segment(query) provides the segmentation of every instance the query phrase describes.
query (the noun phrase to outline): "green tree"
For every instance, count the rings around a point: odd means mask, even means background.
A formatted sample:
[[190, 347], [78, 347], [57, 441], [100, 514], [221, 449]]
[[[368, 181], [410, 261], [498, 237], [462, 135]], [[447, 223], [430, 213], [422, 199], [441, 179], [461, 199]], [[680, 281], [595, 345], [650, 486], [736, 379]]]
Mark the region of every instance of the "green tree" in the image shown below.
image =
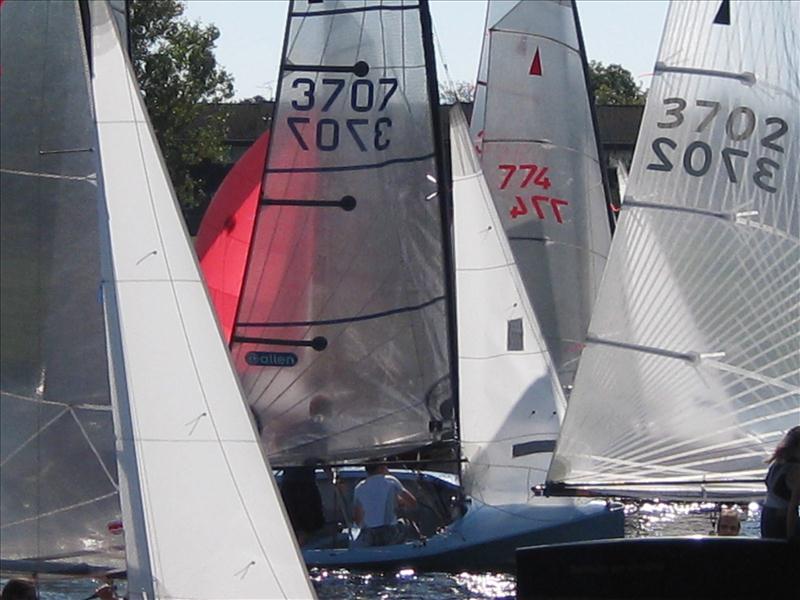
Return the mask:
[[634, 80], [631, 72], [616, 64], [604, 65], [600, 62], [592, 60], [590, 64], [590, 80], [595, 97], [595, 103], [599, 105], [640, 105], [645, 103], [645, 94]]
[[133, 66], [170, 175], [181, 205], [187, 209], [206, 202], [204, 183], [197, 173], [197, 166], [206, 161], [221, 162], [227, 157], [224, 142], [227, 111], [211, 110], [208, 104], [221, 103], [233, 97], [233, 78], [215, 62], [214, 50], [219, 31], [215, 26], [192, 22], [182, 17], [185, 7], [181, 0], [133, 0], [131, 7], [130, 29]]
[[474, 101], [475, 91], [475, 84], [471, 82], [463, 81], [458, 80], [449, 85], [440, 82], [439, 87], [439, 98], [441, 103], [449, 105], [459, 102], [464, 103], [469, 103]]

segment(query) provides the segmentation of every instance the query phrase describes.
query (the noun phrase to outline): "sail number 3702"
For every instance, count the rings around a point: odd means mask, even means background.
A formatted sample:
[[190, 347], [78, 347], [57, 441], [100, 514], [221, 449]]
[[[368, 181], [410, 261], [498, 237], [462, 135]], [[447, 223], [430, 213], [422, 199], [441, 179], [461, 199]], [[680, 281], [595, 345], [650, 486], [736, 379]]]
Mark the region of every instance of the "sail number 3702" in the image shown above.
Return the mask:
[[[680, 158], [677, 142], [669, 137], [657, 137], [652, 142], [651, 148], [657, 159], [646, 166], [648, 170], [668, 172], [675, 168], [674, 160], [681, 160], [684, 171], [693, 177], [702, 177], [708, 173], [715, 162], [714, 149], [705, 141], [697, 140], [688, 143]], [[774, 193], [778, 190], [776, 176], [782, 165], [768, 156], [752, 157], [750, 150], [726, 146], [720, 150], [721, 162], [730, 183], [738, 184], [741, 178], [749, 175], [756, 186], [769, 193]], [[728, 113], [725, 122], [725, 137], [733, 143], [748, 141], [756, 131], [758, 120], [754, 111], [747, 106], [737, 106]], [[788, 122], [778, 117], [767, 117], [764, 121], [765, 129], [757, 147], [783, 154], [786, 150], [780, 141], [788, 131]], [[664, 120], [656, 123], [657, 127], [663, 129], [674, 129], [682, 126], [686, 120], [684, 112], [688, 104], [684, 98], [674, 97], [663, 99], [666, 115]], [[700, 133], [708, 129], [717, 117], [721, 107], [719, 102], [699, 99], [694, 102], [696, 107], [703, 110], [702, 118], [694, 126], [694, 132]]]
[[[339, 78], [323, 78], [318, 84], [315, 80], [303, 77], [293, 80], [291, 87], [302, 95], [290, 102], [293, 110], [301, 112], [311, 111], [317, 107], [320, 113], [328, 113], [338, 99], [356, 113], [382, 112], [398, 88], [397, 78], [380, 78], [376, 84], [368, 79], [358, 79], [352, 82], [344, 96], [342, 94], [346, 87], [346, 80]], [[301, 149], [307, 152], [313, 144], [317, 150], [326, 152], [338, 150], [343, 138], [349, 138], [362, 153], [372, 149], [383, 151], [390, 146], [389, 132], [392, 126], [392, 120], [384, 115], [375, 119], [363, 118], [340, 119], [325, 117], [317, 119], [313, 125], [311, 117], [297, 116], [288, 116], [287, 125]]]

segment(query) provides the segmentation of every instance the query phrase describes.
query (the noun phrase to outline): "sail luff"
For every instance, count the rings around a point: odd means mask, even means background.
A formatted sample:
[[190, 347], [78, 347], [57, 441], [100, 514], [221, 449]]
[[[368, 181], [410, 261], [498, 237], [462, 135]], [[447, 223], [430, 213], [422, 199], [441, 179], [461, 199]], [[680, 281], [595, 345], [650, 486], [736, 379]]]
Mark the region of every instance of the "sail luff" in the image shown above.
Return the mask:
[[113, 290], [117, 310], [110, 313], [109, 336], [118, 339], [125, 368], [125, 394], [118, 395], [120, 422], [130, 418], [130, 432], [118, 431], [118, 445], [135, 449], [135, 469], [141, 488], [130, 492], [134, 510], [143, 513], [151, 581], [132, 581], [132, 597], [141, 597], [152, 590], [158, 598], [213, 598], [314, 597], [275, 484], [219, 332], [177, 204], [134, 77], [106, 4], [95, 3], [92, 23], [95, 67], [92, 81], [106, 204], [109, 248], [114, 268]]
[[599, 125], [597, 115], [596, 100], [590, 78], [590, 68], [576, 2], [572, 1], [572, 9], [578, 44], [583, 70], [585, 85], [587, 91], [597, 156], [600, 164], [600, 172], [606, 204], [606, 208], [609, 224], [609, 231], [613, 235], [616, 223], [616, 219], [611, 202], [610, 186], [607, 171], [605, 165], [609, 164], [600, 140]]

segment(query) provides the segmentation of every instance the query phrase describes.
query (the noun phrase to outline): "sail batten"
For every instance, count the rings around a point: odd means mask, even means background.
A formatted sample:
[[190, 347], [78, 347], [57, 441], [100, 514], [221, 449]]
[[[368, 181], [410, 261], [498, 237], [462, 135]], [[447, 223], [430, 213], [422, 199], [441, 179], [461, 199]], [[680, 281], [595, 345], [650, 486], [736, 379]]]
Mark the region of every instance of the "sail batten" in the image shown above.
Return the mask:
[[[672, 3], [616, 233], [571, 402], [548, 479], [569, 486], [616, 481], [616, 489], [626, 494], [626, 481], [641, 495], [656, 493], [679, 473], [689, 473], [706, 480], [728, 499], [747, 498], [763, 493], [764, 462], [784, 431], [800, 422], [800, 228], [797, 145], [800, 40], [795, 33], [800, 22], [800, 6], [790, 2], [739, 2], [730, 4], [730, 24], [715, 23], [712, 4]], [[709, 496], [699, 484], [694, 487], [671, 486], [670, 497], [689, 499]], [[725, 490], [725, 480], [738, 483]]]

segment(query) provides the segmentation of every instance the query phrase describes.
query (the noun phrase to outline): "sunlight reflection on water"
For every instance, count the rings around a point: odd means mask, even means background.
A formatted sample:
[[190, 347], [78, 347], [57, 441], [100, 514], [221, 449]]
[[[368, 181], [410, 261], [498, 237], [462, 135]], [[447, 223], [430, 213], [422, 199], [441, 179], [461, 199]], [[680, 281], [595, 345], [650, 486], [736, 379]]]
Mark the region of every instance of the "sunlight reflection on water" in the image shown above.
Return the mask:
[[[502, 573], [466, 573], [455, 574], [418, 572], [412, 569], [406, 569], [396, 572], [352, 572], [345, 569], [312, 569], [310, 575], [320, 600], [352, 600], [381, 599], [426, 600], [430, 598], [458, 600], [514, 599], [516, 589], [515, 576]], [[709, 503], [682, 504], [653, 501], [625, 506], [625, 537], [643, 537], [681, 535], [705, 535], [713, 531], [716, 506]], [[81, 600], [91, 594], [96, 586], [94, 582], [61, 582], [45, 583], [39, 593], [42, 600]], [[740, 536], [758, 537], [760, 512], [757, 503], [747, 507], [739, 507], [742, 528]], [[120, 587], [124, 590], [124, 581]]]

